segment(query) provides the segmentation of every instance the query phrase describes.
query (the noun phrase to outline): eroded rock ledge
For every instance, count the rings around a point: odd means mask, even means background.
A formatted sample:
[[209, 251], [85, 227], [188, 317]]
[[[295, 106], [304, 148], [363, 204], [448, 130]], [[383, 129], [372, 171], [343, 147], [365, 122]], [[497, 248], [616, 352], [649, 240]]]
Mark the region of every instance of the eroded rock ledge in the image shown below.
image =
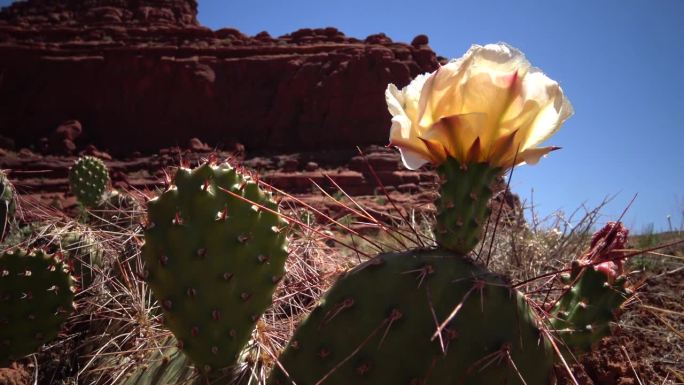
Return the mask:
[[396, 43], [383, 34], [372, 35], [362, 40], [348, 37], [335, 28], [304, 29], [279, 37], [271, 37], [266, 31], [250, 37], [230, 28], [213, 31], [197, 23], [197, 5], [195, 0], [27, 0], [0, 10], [0, 135], [14, 139], [19, 146], [31, 144], [41, 137], [47, 137], [62, 121], [78, 119], [84, 126], [83, 141], [120, 154], [135, 150], [152, 151], [186, 142], [190, 137], [199, 137], [212, 144], [242, 142], [249, 148], [292, 150], [352, 147], [358, 145], [385, 144], [390, 123], [383, 94], [388, 82], [404, 86], [416, 75], [438, 68], [438, 59], [428, 45], [427, 37], [419, 36], [410, 44]]

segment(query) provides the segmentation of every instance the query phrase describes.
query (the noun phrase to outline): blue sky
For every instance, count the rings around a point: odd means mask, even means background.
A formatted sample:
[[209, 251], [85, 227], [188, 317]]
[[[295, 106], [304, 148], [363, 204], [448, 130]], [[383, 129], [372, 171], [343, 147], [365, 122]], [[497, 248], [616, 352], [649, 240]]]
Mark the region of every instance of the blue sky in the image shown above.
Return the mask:
[[[343, 2], [328, 0], [272, 0], [229, 2], [222, 0], [199, 0], [199, 20], [210, 28], [234, 27], [251, 36], [265, 29], [275, 37], [301, 28], [335, 26], [349, 36], [362, 38], [373, 33], [384, 32], [394, 40], [408, 42], [417, 34], [428, 34], [432, 48], [444, 57], [460, 57], [472, 43], [483, 44], [504, 41], [522, 50], [533, 64], [561, 83], [575, 109], [575, 114], [547, 144], [564, 147], [535, 166], [524, 166], [515, 170], [511, 187], [524, 199], [529, 199], [532, 188], [539, 213], [543, 215], [558, 209], [570, 212], [582, 204], [593, 207], [607, 196], [617, 195], [604, 212], [604, 220], [616, 219], [634, 195], [639, 195], [623, 221], [635, 231], [640, 231], [650, 222], [659, 230], [668, 230], [667, 215], [671, 215], [674, 228], [681, 226], [684, 209], [684, 50], [684, 1], [678, 0], [546, 0], [480, 0], [476, 1], [434, 0], [427, 6], [415, 1], [348, 0]], [[5, 5], [10, 1], [0, 0], [0, 4]]]
[[623, 220], [635, 231], [640, 231], [651, 222], [656, 229], [668, 230], [667, 215], [671, 215], [674, 228], [680, 226], [684, 207], [684, 66], [684, 0], [617, 0], [581, 1], [481, 0], [477, 1], [433, 0], [425, 7], [414, 1], [384, 1], [348, 0], [343, 2], [311, 0], [236, 2], [228, 6], [222, 1], [200, 0], [199, 20], [212, 29], [230, 25], [250, 35], [265, 30], [276, 36], [304, 27], [334, 26], [350, 36], [361, 37], [382, 31], [396, 41], [410, 42], [415, 35], [423, 33], [429, 35], [431, 48], [444, 57], [460, 57], [472, 43], [483, 44], [504, 41], [522, 50], [532, 63], [561, 84], [577, 112], [547, 144], [564, 147], [535, 166], [525, 166], [515, 169], [511, 187], [524, 199], [529, 199], [534, 188], [534, 202], [542, 216], [559, 209], [569, 212], [583, 204], [593, 208], [607, 196], [617, 195], [604, 211], [605, 220], [616, 219], [636, 193], [637, 199]]
[[524, 199], [529, 199], [534, 188], [534, 202], [542, 216], [560, 208], [569, 213], [583, 204], [593, 208], [607, 196], [617, 195], [604, 211], [605, 220], [616, 219], [636, 193], [637, 199], [623, 220], [636, 232], [652, 222], [656, 229], [668, 229], [666, 215], [671, 215], [674, 228], [680, 226], [684, 209], [684, 42], [684, 0], [618, 0], [580, 1], [482, 0], [476, 1], [432, 0], [427, 7], [416, 1], [384, 1], [348, 0], [343, 2], [311, 0], [232, 2], [230, 6], [219, 0], [200, 0], [199, 20], [211, 28], [231, 26], [251, 35], [265, 30], [274, 35], [281, 35], [303, 27], [335, 26], [348, 35], [361, 38], [382, 31], [396, 41], [410, 42], [415, 35], [423, 33], [429, 35], [431, 48], [444, 57], [460, 57], [472, 43], [483, 44], [504, 41], [522, 50], [532, 63], [561, 84], [577, 112], [548, 143], [564, 147], [535, 166], [524, 166], [515, 170], [511, 187]]

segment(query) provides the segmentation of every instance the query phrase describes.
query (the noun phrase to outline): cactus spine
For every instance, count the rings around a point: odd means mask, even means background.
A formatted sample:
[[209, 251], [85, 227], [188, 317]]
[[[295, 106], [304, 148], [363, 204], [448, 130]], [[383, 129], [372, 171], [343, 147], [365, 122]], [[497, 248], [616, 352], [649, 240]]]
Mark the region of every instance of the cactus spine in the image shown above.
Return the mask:
[[0, 243], [4, 240], [5, 236], [9, 233], [10, 224], [15, 212], [16, 206], [15, 200], [16, 196], [14, 188], [4, 172], [0, 169]]
[[85, 156], [78, 159], [69, 172], [69, 181], [71, 190], [78, 200], [83, 206], [90, 207], [94, 206], [99, 203], [106, 189], [109, 182], [109, 174], [106, 166], [100, 159], [90, 156]]
[[74, 308], [74, 296], [73, 281], [64, 264], [55, 257], [39, 250], [27, 251], [16, 249], [0, 254], [0, 326], [0, 367], [34, 352], [42, 345], [55, 337], [67, 316]]
[[177, 171], [174, 184], [148, 205], [148, 221], [142, 253], [146, 266], [145, 276], [164, 311], [165, 323], [175, 335], [182, 349], [204, 373], [212, 375], [219, 369], [233, 366], [241, 350], [247, 342], [258, 319], [271, 302], [274, 289], [284, 273], [284, 265], [286, 257], [286, 223], [276, 212], [278, 205], [249, 178], [242, 175], [226, 163], [219, 165], [207, 163], [193, 170], [182, 168]]

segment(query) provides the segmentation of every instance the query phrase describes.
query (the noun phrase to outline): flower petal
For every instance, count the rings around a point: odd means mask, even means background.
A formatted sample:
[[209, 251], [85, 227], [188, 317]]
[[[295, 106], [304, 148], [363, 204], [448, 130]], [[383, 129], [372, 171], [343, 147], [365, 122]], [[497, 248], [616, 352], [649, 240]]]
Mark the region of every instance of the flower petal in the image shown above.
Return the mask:
[[492, 147], [491, 153], [488, 156], [489, 162], [493, 165], [499, 167], [506, 167], [508, 162], [515, 158], [515, 153], [519, 151], [518, 147], [514, 145], [516, 141], [515, 139], [518, 132], [518, 129], [497, 139], [496, 143]]
[[482, 154], [480, 140], [479, 136], [473, 143], [468, 152], [466, 156], [465, 161], [467, 163], [479, 163], [482, 159], [481, 160]]
[[448, 116], [441, 119], [428, 130], [422, 137], [423, 138], [439, 142], [443, 144], [448, 154], [453, 157], [459, 159], [465, 159], [467, 152], [478, 137], [479, 132], [478, 128], [484, 126], [487, 120], [487, 114], [483, 113], [472, 113], [468, 114]]
[[521, 147], [525, 149], [533, 147], [542, 142], [555, 133], [568, 118], [574, 113], [571, 105], [565, 96], [557, 82], [550, 79], [539, 70], [535, 68], [524, 78], [522, 94], [526, 100], [534, 100], [540, 104], [540, 109], [537, 113], [536, 117], [526, 133], [526, 138]]
[[404, 104], [404, 100], [403, 93], [397, 89], [395, 85], [390, 83], [387, 87], [385, 93], [385, 97], [389, 112], [393, 117], [399, 115], [404, 114], [404, 110], [403, 106]]
[[447, 152], [445, 148], [442, 143], [428, 139], [420, 138], [428, 149], [430, 153], [431, 157], [431, 162], [434, 164], [441, 164], [446, 160], [447, 156]]
[[488, 44], [483, 47], [475, 45], [470, 49], [474, 51], [475, 60], [473, 63], [473, 67], [483, 67], [488, 71], [492, 71], [508, 73], [515, 71], [521, 71], [523, 75], [531, 66], [529, 62], [521, 51], [505, 43], [499, 43], [495, 44]]
[[421, 126], [425, 127], [429, 127], [439, 119], [439, 115], [438, 111], [443, 111], [448, 110], [452, 112], [446, 115], [455, 115], [460, 113], [460, 106], [463, 100], [460, 96], [461, 94], [458, 89], [472, 58], [468, 52], [461, 60], [448, 63], [437, 70], [426, 80], [420, 95], [418, 110], [418, 121]]
[[401, 157], [403, 163], [406, 168], [410, 170], [415, 170], [421, 167], [429, 161], [424, 158], [424, 155], [417, 153], [405, 148], [398, 147]]
[[[544, 156], [553, 151], [560, 149], [560, 147], [543, 147], [541, 148], [534, 148], [528, 149], [519, 153], [516, 158], [516, 165], [524, 164], [533, 165], [537, 163]], [[509, 167], [515, 166], [511, 164], [507, 166]]]

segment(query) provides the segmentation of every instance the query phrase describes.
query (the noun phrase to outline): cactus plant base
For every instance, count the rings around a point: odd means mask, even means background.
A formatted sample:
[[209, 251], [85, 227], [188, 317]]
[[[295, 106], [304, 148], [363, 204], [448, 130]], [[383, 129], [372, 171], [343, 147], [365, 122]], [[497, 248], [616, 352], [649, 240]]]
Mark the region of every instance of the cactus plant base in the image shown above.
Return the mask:
[[160, 347], [147, 353], [142, 365], [126, 374], [120, 385], [163, 385], [170, 384], [189, 385], [202, 383], [202, 378], [194, 368], [189, 358], [174, 346], [177, 346], [177, 341], [172, 335], [161, 342]]
[[477, 266], [461, 255], [441, 250], [416, 250], [400, 253], [382, 254], [350, 271], [336, 283], [313, 312], [300, 326], [279, 360], [285, 372], [276, 366], [269, 380], [270, 385], [358, 384], [467, 385], [546, 385], [550, 383], [554, 354], [537, 326], [536, 317], [521, 294], [510, 288], [506, 280]]

